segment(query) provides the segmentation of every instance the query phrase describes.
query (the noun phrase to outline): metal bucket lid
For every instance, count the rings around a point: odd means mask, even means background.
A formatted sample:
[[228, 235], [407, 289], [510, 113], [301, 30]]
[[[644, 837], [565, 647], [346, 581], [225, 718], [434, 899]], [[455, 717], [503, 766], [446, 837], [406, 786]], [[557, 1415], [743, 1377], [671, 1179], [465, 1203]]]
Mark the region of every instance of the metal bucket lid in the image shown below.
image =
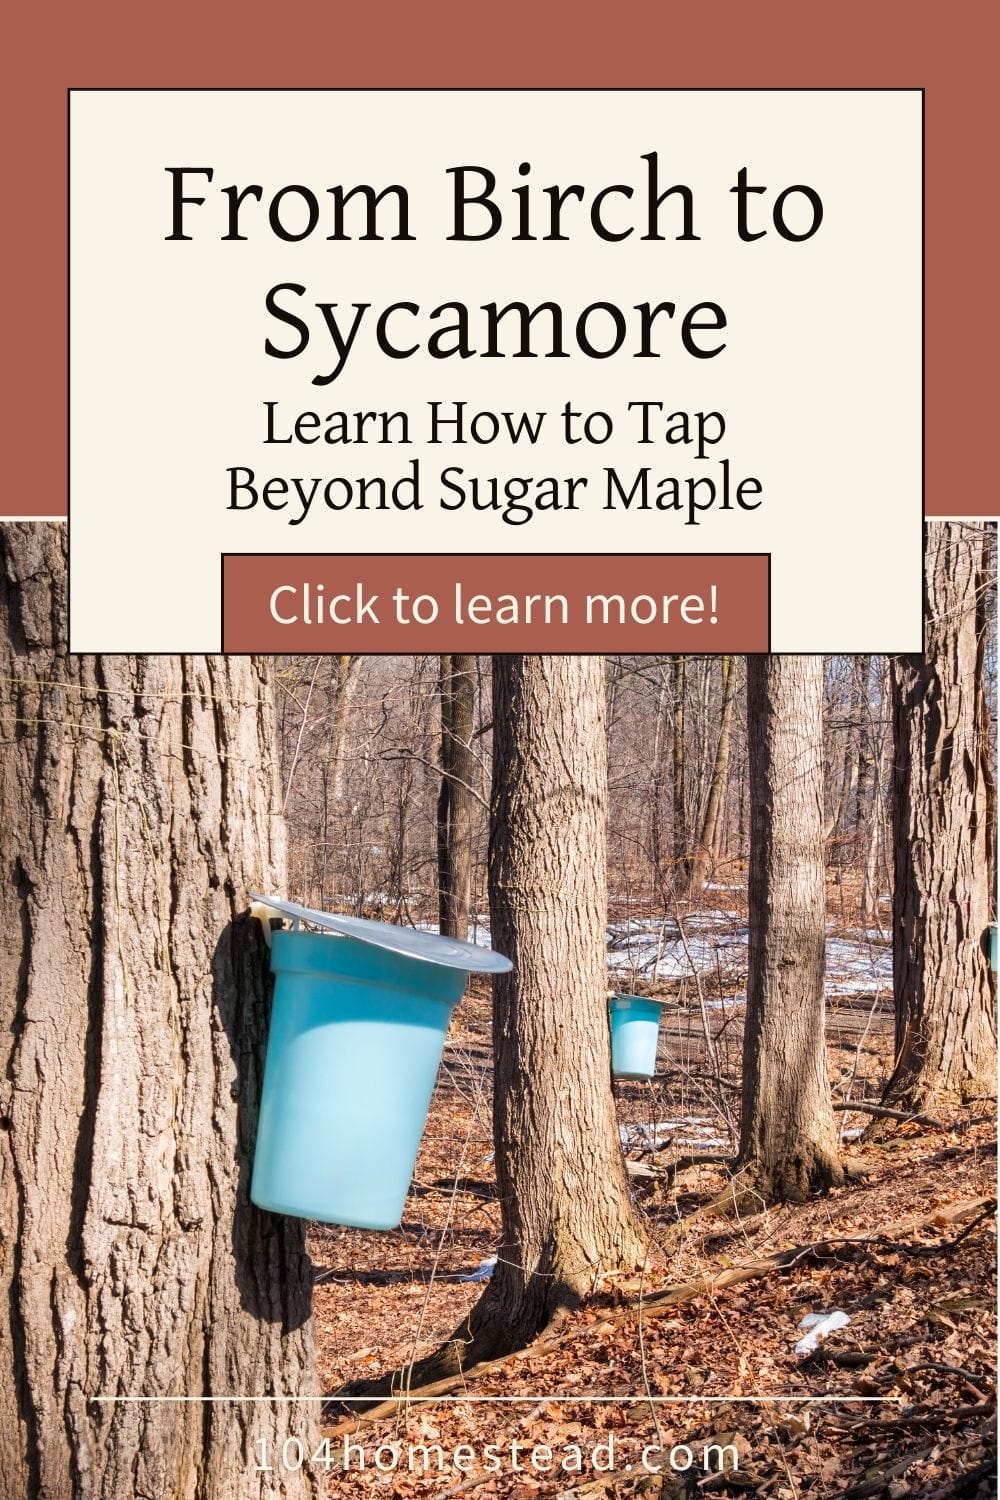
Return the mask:
[[287, 900], [250, 893], [251, 901], [267, 908], [277, 914], [325, 928], [335, 933], [383, 948], [411, 958], [468, 972], [503, 973], [512, 970], [511, 960], [481, 945], [411, 928], [314, 910]]

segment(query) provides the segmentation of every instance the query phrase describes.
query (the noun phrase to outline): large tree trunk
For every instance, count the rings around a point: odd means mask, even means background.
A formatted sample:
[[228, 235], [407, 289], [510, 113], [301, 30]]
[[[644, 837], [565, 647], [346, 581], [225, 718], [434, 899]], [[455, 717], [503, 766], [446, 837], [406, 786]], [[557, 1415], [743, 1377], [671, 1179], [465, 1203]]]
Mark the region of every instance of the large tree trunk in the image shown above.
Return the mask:
[[742, 1118], [737, 1184], [767, 1201], [799, 1199], [842, 1180], [827, 1072], [824, 1026], [825, 908], [823, 836], [823, 658], [799, 656], [753, 656], [748, 658], [748, 725], [751, 789], [751, 837], [749, 887], [749, 957], [748, 1000], [744, 1039]]
[[894, 865], [893, 946], [897, 1063], [885, 1097], [919, 1111], [994, 1091], [996, 1060], [996, 980], [990, 969], [986, 930], [991, 917], [992, 789], [982, 711], [983, 675], [980, 599], [990, 585], [988, 528], [982, 523], [933, 522], [926, 529], [925, 654], [896, 657], [893, 662], [892, 697], [895, 758], [893, 794]]
[[497, 978], [494, 1019], [494, 1129], [503, 1232], [496, 1271], [469, 1324], [476, 1358], [520, 1346], [588, 1292], [602, 1269], [642, 1261], [647, 1238], [628, 1188], [611, 1089], [606, 960], [606, 749], [603, 662], [599, 657], [495, 656], [493, 672], [494, 765], [490, 860], [491, 919], [494, 945], [513, 959], [514, 973]]
[[472, 747], [475, 713], [475, 656], [470, 654], [449, 654], [441, 656], [441, 780], [438, 808], [439, 927], [442, 935], [466, 939], [471, 902], [473, 855], [472, 847], [473, 835], [475, 762]]
[[256, 1439], [310, 1433], [314, 1408], [287, 1403], [203, 1404], [156, 1397], [303, 1394], [311, 1390], [310, 1273], [301, 1224], [257, 1212], [247, 1198], [266, 1030], [265, 959], [256, 925], [245, 917], [248, 887], [280, 888], [283, 866], [268, 669], [251, 658], [70, 657], [66, 653], [64, 527], [35, 524], [0, 528], [0, 740], [0, 820], [4, 833], [0, 902], [4, 1080], [0, 1087], [0, 1278], [5, 1312], [0, 1327], [0, 1495], [5, 1500], [175, 1496], [199, 1500], [313, 1493], [309, 1477], [254, 1472]]

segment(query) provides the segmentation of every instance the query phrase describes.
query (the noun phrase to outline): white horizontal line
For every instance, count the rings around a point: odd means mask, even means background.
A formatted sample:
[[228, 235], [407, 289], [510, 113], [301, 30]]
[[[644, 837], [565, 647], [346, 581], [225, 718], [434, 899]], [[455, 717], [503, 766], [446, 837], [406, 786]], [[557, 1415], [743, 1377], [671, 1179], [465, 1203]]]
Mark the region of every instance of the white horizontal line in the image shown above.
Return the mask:
[[517, 1396], [453, 1395], [425, 1396], [397, 1393], [387, 1397], [326, 1395], [320, 1396], [268, 1396], [237, 1394], [220, 1395], [96, 1396], [89, 1399], [94, 1404], [134, 1403], [224, 1403], [229, 1402], [318, 1403], [345, 1404], [357, 1402], [376, 1404], [389, 1400], [410, 1404], [450, 1401], [458, 1402], [519, 1404], [572, 1402], [615, 1403], [705, 1404], [712, 1403], [745, 1404], [774, 1404], [780, 1402], [892, 1404], [904, 1404], [905, 1398], [826, 1394], [822, 1395], [779, 1394], [758, 1396], [712, 1395], [708, 1396], [622, 1395], [533, 1395]]

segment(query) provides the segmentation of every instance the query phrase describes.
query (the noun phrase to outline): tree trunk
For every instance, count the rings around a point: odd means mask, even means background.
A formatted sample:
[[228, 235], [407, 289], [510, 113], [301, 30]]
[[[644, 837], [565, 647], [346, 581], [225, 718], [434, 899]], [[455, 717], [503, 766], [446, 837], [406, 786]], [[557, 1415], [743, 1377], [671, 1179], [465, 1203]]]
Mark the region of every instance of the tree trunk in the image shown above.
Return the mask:
[[799, 656], [752, 656], [748, 659], [748, 725], [751, 789], [751, 838], [749, 888], [749, 979], [744, 1045], [741, 1135], [737, 1184], [766, 1201], [801, 1199], [842, 1180], [828, 1080], [824, 1030], [825, 906], [823, 831], [822, 658]]
[[991, 721], [990, 704], [986, 689], [988, 668], [986, 657], [991, 644], [995, 655], [996, 648], [997, 552], [997, 533], [996, 522], [984, 529], [981, 565], [981, 582], [976, 592], [976, 626], [978, 647], [976, 665], [979, 706], [979, 772], [982, 779], [985, 811], [986, 885], [989, 896], [989, 913], [994, 922], [997, 918], [997, 791], [994, 761], [997, 739]]
[[989, 586], [989, 533], [983, 523], [933, 522], [926, 529], [925, 654], [895, 657], [891, 674], [894, 746], [893, 823], [894, 854], [893, 947], [897, 1061], [885, 1099], [920, 1112], [994, 1090], [996, 1061], [996, 981], [990, 967], [986, 931], [991, 915], [992, 782], [983, 737], [982, 699], [984, 688], [979, 599]]
[[467, 939], [472, 892], [474, 793], [475, 762], [472, 748], [475, 714], [475, 655], [454, 654], [441, 656], [441, 760], [442, 772], [438, 809], [439, 927], [442, 935]]
[[866, 853], [867, 843], [865, 836], [868, 824], [872, 768], [871, 739], [871, 656], [863, 655], [856, 658], [854, 685], [857, 703], [858, 729], [857, 773], [856, 782], [853, 827], [852, 862], [857, 864]]
[[832, 836], [835, 842], [832, 861], [840, 868], [851, 863], [853, 840], [850, 833], [852, 815], [856, 815], [859, 780], [860, 731], [860, 701], [857, 689], [856, 675], [852, 673], [852, 681], [838, 799], [831, 823], [826, 830], [827, 837]]
[[668, 698], [668, 681], [666, 669], [663, 667], [659, 689], [652, 748], [650, 759], [650, 799], [649, 822], [650, 857], [654, 878], [653, 898], [665, 905], [671, 884], [666, 872], [663, 842], [663, 815], [662, 804], [663, 790], [666, 774], [665, 751]]
[[[880, 874], [884, 874], [884, 883], [887, 888], [890, 883], [885, 854], [887, 815], [886, 811], [887, 793], [886, 782], [887, 742], [888, 736], [883, 729], [874, 740], [869, 777], [870, 789], [865, 822], [864, 870], [860, 901], [860, 917], [862, 926], [876, 925], [881, 932], [884, 924], [884, 916], [879, 902], [880, 888]], [[880, 670], [880, 701], [887, 706], [889, 693], [887, 663], [883, 660]]]
[[708, 879], [708, 875], [718, 856], [720, 810], [728, 776], [731, 730], [735, 698], [736, 677], [734, 656], [724, 655], [720, 658], [722, 682], [722, 698], [719, 733], [700, 837], [691, 862], [690, 876], [687, 883], [687, 894], [692, 897], [701, 893]]
[[67, 656], [65, 651], [65, 528], [31, 523], [0, 528], [0, 672], [4, 678], [0, 757], [0, 822], [4, 830], [0, 922], [7, 936], [0, 961], [6, 1064], [0, 1092], [0, 1224], [3, 1308], [0, 1396], [0, 1495], [5, 1500], [118, 1500], [134, 1496], [214, 1500], [314, 1493], [310, 1476], [255, 1474], [255, 1439], [311, 1434], [312, 1406], [162, 1401], [163, 1397], [311, 1392], [310, 1268], [301, 1223], [260, 1213], [247, 1200], [268, 1009], [264, 951], [256, 925], [246, 916], [248, 887], [281, 887], [283, 852], [268, 668], [257, 658]]
[[496, 980], [494, 1022], [494, 1131], [503, 1230], [497, 1268], [469, 1322], [475, 1358], [489, 1357], [526, 1343], [559, 1313], [578, 1304], [603, 1269], [642, 1262], [647, 1238], [628, 1188], [611, 1089], [606, 960], [606, 750], [603, 663], [599, 657], [494, 656], [493, 673], [494, 740], [490, 862], [492, 942], [514, 962], [514, 972]]
[[687, 828], [685, 786], [685, 659], [683, 655], [674, 655], [673, 661], [674, 709], [673, 742], [673, 832], [674, 854], [674, 888], [677, 892], [683, 889], [687, 876]]
[[327, 753], [327, 770], [330, 780], [330, 795], [333, 802], [339, 801], [343, 794], [344, 762], [344, 747], [348, 718], [361, 661], [359, 655], [339, 654], [332, 659], [332, 684], [335, 694]]

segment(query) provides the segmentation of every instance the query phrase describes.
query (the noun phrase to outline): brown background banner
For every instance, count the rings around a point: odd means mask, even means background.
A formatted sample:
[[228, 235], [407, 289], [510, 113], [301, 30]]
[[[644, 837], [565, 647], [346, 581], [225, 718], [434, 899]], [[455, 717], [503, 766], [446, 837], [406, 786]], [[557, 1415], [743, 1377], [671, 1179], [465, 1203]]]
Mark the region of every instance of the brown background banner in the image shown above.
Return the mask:
[[[238, 10], [180, 2], [164, 9], [113, 3], [84, 7], [15, 6], [8, 19], [3, 110], [7, 285], [6, 332], [6, 472], [0, 508], [4, 515], [61, 515], [66, 507], [66, 306], [67, 88], [248, 87], [922, 88], [926, 90], [926, 290], [927, 514], [994, 514], [998, 506], [980, 442], [962, 437], [992, 431], [997, 299], [995, 269], [997, 208], [990, 184], [995, 126], [995, 76], [1000, 9], [976, 0], [959, 0], [950, 7], [900, 0], [849, 0], [835, 7], [804, 7], [799, 0], [773, 0], [750, 7], [631, 7], [582, 13], [578, 6], [511, 3], [497, 11], [445, 1], [433, 7], [350, 7], [292, 3], [280, 13], [251, 3]], [[108, 442], [114, 440], [114, 411], [108, 410]], [[405, 129], [407, 100], [400, 98], [400, 129]]]

